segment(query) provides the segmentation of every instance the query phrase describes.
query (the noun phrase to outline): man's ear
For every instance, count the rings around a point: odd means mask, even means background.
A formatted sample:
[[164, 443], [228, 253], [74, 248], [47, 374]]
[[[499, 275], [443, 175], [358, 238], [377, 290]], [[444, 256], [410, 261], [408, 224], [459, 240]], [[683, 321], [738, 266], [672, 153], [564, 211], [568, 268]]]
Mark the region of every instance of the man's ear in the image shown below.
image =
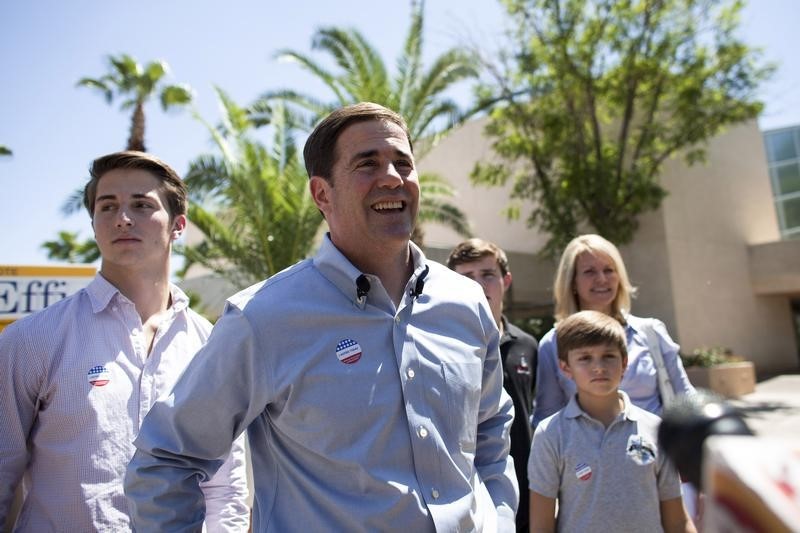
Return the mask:
[[172, 229], [171, 234], [172, 240], [177, 240], [182, 234], [185, 229], [187, 223], [187, 219], [185, 215], [179, 215], [174, 218], [172, 225]]
[[503, 277], [503, 280], [504, 292], [508, 290], [511, 286], [512, 282], [512, 276], [511, 272], [507, 272]]
[[331, 192], [332, 184], [324, 178], [319, 176], [312, 176], [309, 181], [309, 186], [312, 197], [319, 210], [324, 214], [325, 216], [330, 209], [331, 203]]

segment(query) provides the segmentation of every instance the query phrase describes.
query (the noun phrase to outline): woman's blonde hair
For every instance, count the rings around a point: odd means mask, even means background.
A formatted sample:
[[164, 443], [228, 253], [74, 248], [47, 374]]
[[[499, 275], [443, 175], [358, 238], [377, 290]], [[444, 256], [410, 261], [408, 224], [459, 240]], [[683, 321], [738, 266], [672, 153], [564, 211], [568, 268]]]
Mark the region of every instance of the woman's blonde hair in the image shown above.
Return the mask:
[[619, 285], [616, 296], [611, 306], [611, 315], [622, 323], [625, 323], [624, 314], [630, 311], [631, 303], [631, 298], [635, 293], [635, 289], [631, 284], [622, 258], [616, 246], [601, 236], [594, 234], [587, 234], [576, 237], [567, 245], [562, 254], [554, 283], [555, 313], [555, 318], [557, 322], [581, 310], [578, 303], [578, 298], [575, 288], [575, 278], [576, 262], [579, 255], [585, 252], [593, 253], [602, 252], [611, 258], [619, 278]]

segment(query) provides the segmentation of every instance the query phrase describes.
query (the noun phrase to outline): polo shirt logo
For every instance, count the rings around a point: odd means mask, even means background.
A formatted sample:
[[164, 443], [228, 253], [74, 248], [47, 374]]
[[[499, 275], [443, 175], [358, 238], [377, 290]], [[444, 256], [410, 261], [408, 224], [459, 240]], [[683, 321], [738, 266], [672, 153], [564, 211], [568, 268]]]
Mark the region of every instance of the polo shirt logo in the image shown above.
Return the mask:
[[648, 465], [654, 462], [656, 457], [656, 448], [654, 444], [644, 437], [640, 435], [631, 435], [628, 440], [626, 451], [629, 458], [639, 465], [644, 466]]
[[362, 353], [362, 349], [357, 341], [350, 339], [343, 339], [336, 345], [336, 355], [339, 361], [345, 364], [353, 364], [360, 360]]
[[576, 478], [582, 481], [587, 481], [591, 478], [592, 474], [592, 469], [588, 464], [584, 463], [579, 463], [575, 468], [575, 472]]
[[89, 370], [87, 376], [88, 381], [92, 386], [97, 387], [101, 387], [106, 385], [110, 382], [111, 374], [107, 368], [102, 365], [96, 365]]
[[518, 374], [527, 375], [531, 375], [530, 367], [528, 363], [527, 358], [521, 355], [519, 365], [516, 365], [515, 370]]

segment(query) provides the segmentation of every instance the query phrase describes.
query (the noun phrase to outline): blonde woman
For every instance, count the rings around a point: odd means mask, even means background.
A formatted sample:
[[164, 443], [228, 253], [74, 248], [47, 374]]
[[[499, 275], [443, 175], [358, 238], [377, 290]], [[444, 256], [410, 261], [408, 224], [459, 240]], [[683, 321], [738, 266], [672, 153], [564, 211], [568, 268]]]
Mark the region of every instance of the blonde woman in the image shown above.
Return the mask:
[[[649, 348], [645, 328], [651, 325], [657, 339], [663, 359], [676, 395], [693, 394], [694, 390], [684, 370], [678, 353], [679, 347], [670, 337], [662, 321], [640, 318], [630, 314], [631, 296], [634, 290], [630, 283], [625, 266], [618, 250], [613, 244], [599, 235], [587, 234], [575, 238], [567, 246], [562, 254], [554, 285], [555, 317], [557, 322], [580, 310], [593, 310], [600, 311], [617, 319], [625, 329], [628, 353], [628, 366], [620, 385], [634, 405], [658, 415], [662, 412], [662, 403], [658, 387], [656, 367]], [[533, 422], [534, 426], [566, 405], [575, 392], [575, 385], [559, 371], [555, 333], [554, 328], [541, 339], [539, 349]]]

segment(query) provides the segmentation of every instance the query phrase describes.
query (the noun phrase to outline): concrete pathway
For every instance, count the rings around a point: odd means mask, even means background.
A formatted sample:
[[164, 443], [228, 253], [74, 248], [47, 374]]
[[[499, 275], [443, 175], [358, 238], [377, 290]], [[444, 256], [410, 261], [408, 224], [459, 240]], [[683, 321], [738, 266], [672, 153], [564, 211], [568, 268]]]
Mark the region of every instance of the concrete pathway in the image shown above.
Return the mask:
[[756, 384], [756, 391], [731, 402], [745, 412], [747, 425], [759, 436], [785, 438], [793, 441], [800, 442], [800, 374], [790, 374], [777, 376]]

